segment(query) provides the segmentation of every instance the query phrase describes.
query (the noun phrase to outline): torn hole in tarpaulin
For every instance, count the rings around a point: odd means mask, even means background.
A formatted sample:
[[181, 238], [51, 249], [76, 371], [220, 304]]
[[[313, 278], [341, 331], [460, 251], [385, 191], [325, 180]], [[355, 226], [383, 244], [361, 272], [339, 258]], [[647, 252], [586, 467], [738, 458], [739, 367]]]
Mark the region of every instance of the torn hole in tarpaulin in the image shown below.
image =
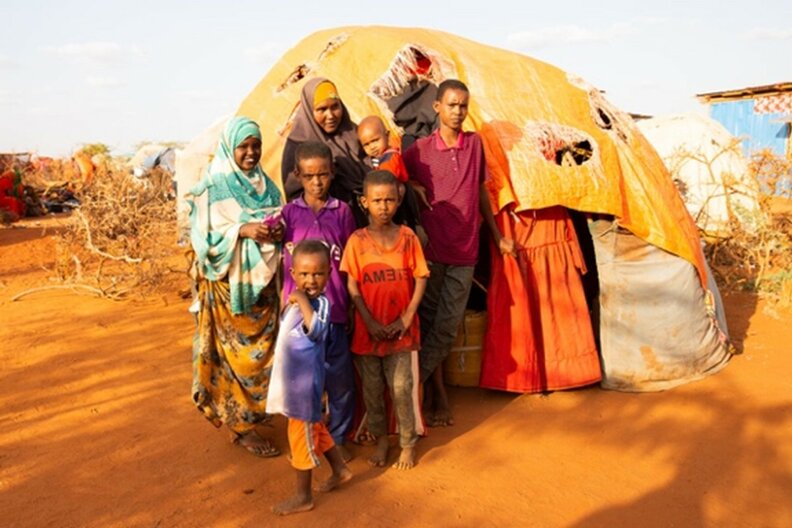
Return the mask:
[[599, 155], [596, 149], [596, 142], [588, 135], [582, 131], [573, 127], [553, 123], [532, 121], [526, 124], [524, 128], [525, 137], [532, 145], [535, 152], [548, 161], [564, 167], [573, 167], [585, 164], [594, 157], [599, 161]]
[[276, 88], [276, 93], [282, 92], [284, 90], [289, 86], [298, 82], [309, 74], [311, 70], [306, 64], [299, 64], [287, 77], [287, 79]]
[[593, 121], [599, 128], [614, 135], [623, 141], [627, 141], [633, 134], [633, 128], [634, 124], [631, 117], [614, 106], [606, 99], [603, 92], [576, 75], [571, 74], [567, 74], [568, 81], [573, 85], [587, 92], [589, 100], [591, 115]]
[[[331, 39], [319, 54], [315, 61], [299, 64], [275, 90], [276, 94], [281, 92], [290, 86], [299, 82], [306, 78], [316, 69], [316, 65], [336, 51], [340, 46], [348, 40], [350, 35], [347, 33], [341, 33]], [[295, 118], [300, 105], [298, 100], [284, 125], [276, 130], [276, 133], [282, 136], [290, 129]]]
[[294, 105], [287, 119], [282, 126], [275, 130], [277, 134], [282, 137], [286, 136], [290, 129], [296, 116], [302, 102], [298, 99]]
[[610, 103], [599, 90], [595, 90], [588, 93], [592, 115], [595, 124], [607, 132], [611, 132], [623, 141], [626, 141], [631, 134], [632, 118], [619, 110]]
[[320, 62], [327, 57], [333, 53], [343, 44], [348, 40], [350, 36], [349, 33], [342, 33], [332, 38], [321, 52], [317, 58], [317, 62]]
[[307, 77], [316, 67], [311, 64], [319, 63], [338, 49], [343, 43], [347, 41], [349, 37], [349, 33], [341, 33], [330, 40], [320, 53], [315, 61], [311, 63], [307, 62], [298, 65], [276, 89], [276, 93], [281, 92], [291, 85], [294, 84]]
[[456, 66], [451, 61], [434, 51], [416, 44], [407, 44], [397, 52], [385, 72], [371, 84], [367, 95], [375, 101], [383, 116], [400, 135], [412, 134], [418, 137], [425, 135], [426, 129], [430, 130], [435, 117], [432, 107], [437, 84], [448, 78], [457, 78]]

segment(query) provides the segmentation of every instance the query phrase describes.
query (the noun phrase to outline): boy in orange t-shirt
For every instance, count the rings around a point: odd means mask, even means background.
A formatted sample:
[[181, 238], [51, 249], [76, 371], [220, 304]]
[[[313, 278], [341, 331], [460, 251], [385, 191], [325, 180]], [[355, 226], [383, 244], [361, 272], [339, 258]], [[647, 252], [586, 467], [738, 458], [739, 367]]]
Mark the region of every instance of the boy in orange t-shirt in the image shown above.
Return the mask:
[[351, 347], [354, 362], [361, 376], [369, 430], [377, 439], [377, 450], [368, 462], [375, 466], [385, 466], [388, 453], [388, 445], [384, 395], [383, 376], [391, 392], [399, 428], [400, 456], [394, 467], [407, 470], [415, 465], [416, 411], [413, 406], [413, 392], [418, 389], [413, 368], [417, 363], [417, 351], [420, 347], [420, 331], [416, 313], [425, 289], [429, 272], [419, 240], [410, 228], [394, 224], [393, 217], [400, 202], [398, 182], [389, 171], [372, 171], [364, 179], [361, 203], [369, 213], [370, 226], [356, 230], [347, 242], [340, 269], [348, 274], [349, 293], [356, 309], [354, 332]]

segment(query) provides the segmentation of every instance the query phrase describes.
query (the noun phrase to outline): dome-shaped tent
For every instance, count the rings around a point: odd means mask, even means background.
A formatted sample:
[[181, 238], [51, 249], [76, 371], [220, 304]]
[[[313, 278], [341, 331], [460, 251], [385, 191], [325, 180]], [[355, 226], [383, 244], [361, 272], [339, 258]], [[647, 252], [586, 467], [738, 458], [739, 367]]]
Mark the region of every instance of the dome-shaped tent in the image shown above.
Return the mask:
[[488, 183], [494, 208], [536, 209], [557, 205], [587, 213], [597, 213], [614, 221], [591, 223], [600, 281], [600, 316], [599, 329], [605, 386], [630, 390], [659, 390], [702, 376], [723, 366], [729, 357], [724, 330], [707, 309], [707, 272], [696, 228], [660, 158], [636, 128], [630, 117], [610, 105], [596, 88], [546, 63], [439, 31], [385, 27], [348, 27], [315, 32], [286, 53], [244, 100], [236, 113], [252, 118], [261, 124], [263, 148], [262, 164], [269, 175], [280, 175], [281, 153], [297, 109], [303, 84], [309, 77], [324, 76], [334, 81], [354, 121], [378, 113], [395, 132], [400, 132], [390, 104], [419, 79], [437, 83], [447, 78], [458, 78], [470, 87], [472, 97], [466, 126], [482, 134], [492, 180]]
[[758, 201], [758, 184], [749, 178], [748, 163], [742, 153], [741, 141], [733, 136], [717, 121], [699, 114], [682, 114], [646, 119], [638, 122], [638, 127], [662, 158], [672, 177], [680, 185], [684, 201], [699, 228], [710, 234], [727, 233], [732, 222], [751, 226], [761, 219]]
[[179, 241], [189, 241], [189, 205], [185, 198], [186, 193], [199, 181], [214, 155], [220, 136], [231, 116], [224, 116], [217, 119], [208, 127], [195, 137], [182, 149], [177, 152], [175, 163], [175, 175], [177, 194], [176, 206], [177, 214], [177, 224]]

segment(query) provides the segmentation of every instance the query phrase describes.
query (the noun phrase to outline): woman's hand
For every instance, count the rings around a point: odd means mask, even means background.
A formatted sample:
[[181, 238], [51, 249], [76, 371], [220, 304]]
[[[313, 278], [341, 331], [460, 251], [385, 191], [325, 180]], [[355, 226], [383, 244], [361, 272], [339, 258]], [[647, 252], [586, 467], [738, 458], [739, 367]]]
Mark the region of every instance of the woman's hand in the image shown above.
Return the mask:
[[258, 222], [250, 222], [245, 224], [240, 228], [239, 235], [240, 237], [253, 239], [259, 244], [266, 243], [273, 243], [282, 239], [283, 235], [283, 228], [282, 224], [278, 224], [275, 228], [271, 228], [265, 224]]

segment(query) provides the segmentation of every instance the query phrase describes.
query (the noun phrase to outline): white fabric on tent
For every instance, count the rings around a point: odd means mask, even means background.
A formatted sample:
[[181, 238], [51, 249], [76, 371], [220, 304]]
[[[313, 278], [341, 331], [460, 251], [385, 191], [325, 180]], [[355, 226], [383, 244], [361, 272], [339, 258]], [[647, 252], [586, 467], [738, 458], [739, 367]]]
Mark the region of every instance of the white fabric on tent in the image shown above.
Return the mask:
[[133, 169], [137, 167], [142, 167], [147, 159], [158, 154], [169, 147], [160, 144], [152, 143], [141, 146], [127, 163], [127, 166]]
[[197, 183], [208, 166], [215, 151], [219, 137], [231, 116], [225, 116], [218, 119], [196, 137], [183, 149], [177, 152], [176, 156], [175, 165], [177, 224], [179, 239], [185, 241], [189, 240], [189, 206], [185, 198], [190, 189]]
[[709, 296], [702, 287], [695, 268], [685, 260], [647, 243], [608, 221], [598, 221], [589, 224], [595, 249], [600, 289], [599, 325], [603, 376], [602, 386], [611, 389], [639, 392], [665, 390], [706, 376], [724, 368], [730, 357], [727, 330], [717, 286], [713, 283], [708, 286], [714, 295]]
[[760, 221], [758, 201], [758, 186], [748, 177], [748, 164], [741, 151], [740, 140], [734, 137], [717, 121], [699, 114], [680, 114], [637, 121], [637, 126], [661, 157], [672, 176], [684, 184], [683, 198], [698, 227], [711, 234], [722, 233], [727, 230], [730, 215], [743, 225], [751, 226]]

